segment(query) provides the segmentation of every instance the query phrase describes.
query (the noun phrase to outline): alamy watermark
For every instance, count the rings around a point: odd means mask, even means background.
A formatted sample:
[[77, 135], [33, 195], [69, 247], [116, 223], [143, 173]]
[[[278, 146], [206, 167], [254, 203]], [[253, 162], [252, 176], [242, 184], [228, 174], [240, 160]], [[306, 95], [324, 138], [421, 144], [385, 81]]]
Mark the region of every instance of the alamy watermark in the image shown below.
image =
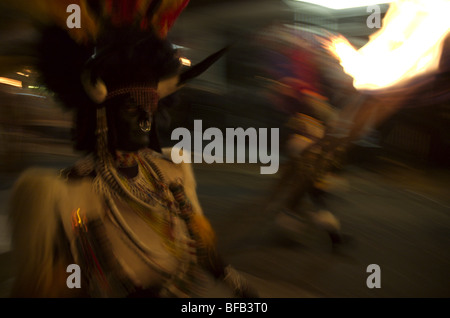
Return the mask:
[[66, 12], [70, 14], [66, 20], [66, 24], [69, 29], [77, 28], [81, 28], [81, 9], [79, 5], [75, 4], [71, 4], [67, 6]]
[[377, 29], [381, 28], [381, 9], [379, 5], [372, 5], [367, 7], [366, 11], [371, 13], [368, 17], [366, 21], [366, 24], [368, 28], [372, 29], [377, 28]]
[[81, 288], [81, 270], [79, 265], [75, 264], [71, 264], [67, 266], [66, 271], [68, 273], [72, 273], [67, 277], [66, 282], [66, 284], [69, 289], [72, 289], [77, 288], [77, 289]]
[[[81, 270], [79, 265], [75, 264], [71, 264], [67, 266], [66, 272], [71, 274], [66, 278], [66, 284], [69, 289], [75, 289], [73, 288], [80, 289], [81, 287]], [[366, 282], [366, 286], [371, 289], [377, 288], [381, 288], [381, 269], [379, 265], [375, 264], [371, 264], [367, 266], [366, 272], [371, 274], [367, 277]]]
[[[69, 4], [67, 8], [66, 12], [71, 14], [67, 17], [66, 23], [67, 27], [71, 29], [76, 28], [81, 28], [81, 7], [77, 4]], [[367, 13], [371, 13], [368, 17], [366, 21], [367, 27], [371, 29], [376, 28], [381, 28], [381, 9], [379, 5], [371, 5], [367, 7]]]
[[366, 271], [367, 273], [371, 273], [368, 277], [366, 281], [366, 283], [367, 287], [371, 289], [376, 288], [381, 288], [381, 269], [379, 265], [375, 264], [370, 264], [369, 266], [368, 264]]
[[[248, 128], [244, 130], [243, 128], [225, 128], [225, 137], [220, 129], [213, 127], [208, 128], [203, 132], [201, 120], [194, 120], [193, 137], [187, 128], [177, 128], [171, 133], [171, 141], [179, 141], [173, 148], [171, 154], [172, 162], [179, 163], [183, 162], [188, 163], [200, 163], [204, 162], [209, 164], [214, 163], [260, 163], [266, 165], [260, 167], [260, 174], [276, 174], [279, 168], [279, 128], [270, 128], [270, 135], [267, 128]], [[203, 146], [203, 141], [209, 141], [204, 147]]]

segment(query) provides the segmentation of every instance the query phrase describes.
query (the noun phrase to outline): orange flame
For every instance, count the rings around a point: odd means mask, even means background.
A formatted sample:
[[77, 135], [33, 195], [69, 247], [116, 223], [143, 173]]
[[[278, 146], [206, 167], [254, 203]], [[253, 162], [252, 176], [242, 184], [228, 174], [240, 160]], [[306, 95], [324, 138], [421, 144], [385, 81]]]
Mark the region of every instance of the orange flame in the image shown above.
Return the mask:
[[353, 84], [356, 89], [363, 89], [374, 90], [395, 85], [419, 75], [437, 71], [444, 42], [450, 31], [450, 0], [398, 0], [391, 3], [384, 19], [382, 28], [371, 36], [368, 43], [357, 51], [344, 36], [334, 36], [324, 42], [324, 46], [339, 59], [344, 71], [354, 78]]

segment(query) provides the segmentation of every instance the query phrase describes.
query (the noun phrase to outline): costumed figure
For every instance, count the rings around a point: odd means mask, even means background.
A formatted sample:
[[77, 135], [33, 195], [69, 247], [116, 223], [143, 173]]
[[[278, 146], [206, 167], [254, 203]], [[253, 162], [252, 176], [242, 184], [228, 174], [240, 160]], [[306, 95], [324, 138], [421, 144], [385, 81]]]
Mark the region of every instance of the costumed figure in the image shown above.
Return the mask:
[[[309, 40], [301, 36], [300, 31], [288, 26], [275, 26], [265, 37], [265, 56], [270, 62], [263, 65], [270, 65], [268, 72], [270, 97], [277, 109], [284, 114], [286, 119], [281, 133], [282, 139], [281, 146], [285, 157], [280, 176], [269, 197], [272, 208], [275, 203], [277, 212], [276, 221], [282, 228], [290, 227], [294, 224], [304, 224], [310, 222], [319, 228], [327, 232], [333, 244], [342, 243], [342, 237], [340, 223], [336, 216], [328, 210], [325, 200], [325, 195], [334, 171], [339, 167], [342, 153], [344, 149], [335, 146], [332, 140], [327, 135], [338, 116], [338, 109], [332, 106], [324, 91], [318, 64], [319, 48]], [[301, 226], [294, 231], [302, 231]], [[301, 206], [304, 202], [309, 204]]]
[[[308, 196], [313, 205], [313, 209], [320, 213], [302, 211], [304, 216], [318, 226], [326, 231], [334, 244], [346, 241], [349, 237], [342, 234], [339, 221], [325, 206], [324, 195], [333, 182], [329, 175], [342, 169], [349, 152], [356, 143], [366, 137], [370, 131], [376, 131], [393, 115], [404, 109], [434, 106], [446, 103], [449, 97], [448, 82], [448, 57], [450, 38], [447, 32], [442, 43], [442, 52], [439, 62], [439, 67], [434, 71], [403, 79], [393, 85], [374, 90], [357, 90], [353, 87], [348, 90], [350, 96], [336, 107], [330, 103], [321, 89], [315, 57], [327, 47], [327, 36], [315, 36], [318, 46], [311, 46], [312, 41], [301, 39], [292, 29], [282, 26], [278, 30], [274, 49], [269, 56], [274, 63], [270, 63], [273, 78], [271, 92], [276, 105], [288, 114], [285, 153], [287, 158], [284, 170], [270, 200], [285, 193], [285, 199], [282, 203], [285, 210], [280, 213], [277, 220], [282, 227], [291, 229], [296, 225], [300, 224], [297, 209]], [[334, 58], [331, 53], [327, 51], [325, 61]], [[344, 79], [343, 67], [339, 67], [341, 73]]]
[[[86, 154], [72, 166], [57, 173], [52, 169], [35, 168], [25, 171], [16, 182], [11, 197], [12, 244], [15, 273], [11, 297], [257, 297], [242, 276], [221, 258], [217, 251], [214, 231], [202, 211], [196, 192], [196, 184], [192, 168], [188, 163], [174, 164], [170, 158], [170, 149], [161, 149], [154, 127], [160, 101], [173, 93], [190, 79], [200, 74], [223, 54], [222, 50], [184, 72], [180, 71], [179, 55], [167, 39], [167, 32], [187, 4], [188, 0], [158, 1], [56, 1], [26, 3], [29, 11], [34, 10], [46, 22], [39, 26], [40, 37], [35, 61], [46, 87], [55, 93], [63, 105], [75, 113], [75, 147]], [[83, 28], [68, 29], [66, 25], [66, 6], [77, 2], [82, 10]], [[81, 288], [68, 289], [66, 268], [71, 264], [77, 264], [81, 270]]]

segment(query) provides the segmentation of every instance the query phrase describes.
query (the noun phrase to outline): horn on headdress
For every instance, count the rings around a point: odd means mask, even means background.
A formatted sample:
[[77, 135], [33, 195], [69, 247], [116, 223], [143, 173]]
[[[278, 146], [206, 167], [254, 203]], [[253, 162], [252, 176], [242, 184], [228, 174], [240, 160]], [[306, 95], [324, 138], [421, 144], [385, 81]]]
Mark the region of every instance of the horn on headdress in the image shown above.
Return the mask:
[[95, 62], [97, 62], [99, 57], [96, 50], [94, 53], [85, 64], [83, 70], [81, 74], [81, 81], [83, 88], [85, 92], [92, 101], [97, 104], [100, 104], [104, 102], [107, 96], [108, 92], [106, 85], [102, 79], [93, 71], [95, 67]]
[[[228, 51], [229, 47], [226, 47], [212, 54], [205, 59], [188, 70], [182, 73], [159, 81], [157, 87], [157, 92], [160, 99], [164, 98], [174, 93], [189, 81], [197, 77], [203, 73]], [[105, 100], [107, 95], [107, 88], [104, 82], [99, 78], [92, 75], [91, 71], [87, 68], [82, 75], [82, 84], [88, 96], [95, 102], [99, 104]], [[88, 61], [87, 65], [89, 65]]]
[[200, 75], [206, 71], [213, 64], [229, 50], [229, 46], [228, 46], [212, 54], [196, 65], [180, 74], [159, 81], [157, 89], [158, 94], [161, 99], [165, 97], [174, 93], [189, 81]]
[[184, 84], [188, 81], [200, 75], [204, 72], [221, 57], [228, 51], [230, 47], [228, 46], [212, 54], [199, 63], [194, 66], [190, 69], [184, 72], [180, 75], [180, 78], [179, 85], [183, 85]]
[[101, 78], [95, 78], [93, 81], [91, 71], [86, 70], [82, 73], [81, 80], [84, 89], [86, 93], [93, 102], [100, 104], [105, 101], [108, 93], [107, 88], [105, 84]]

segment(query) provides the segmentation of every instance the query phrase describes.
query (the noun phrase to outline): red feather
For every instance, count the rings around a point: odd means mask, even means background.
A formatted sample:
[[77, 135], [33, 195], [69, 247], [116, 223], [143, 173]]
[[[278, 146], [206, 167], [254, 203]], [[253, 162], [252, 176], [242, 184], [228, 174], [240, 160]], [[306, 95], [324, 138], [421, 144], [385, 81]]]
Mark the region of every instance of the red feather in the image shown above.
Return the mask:
[[164, 11], [166, 12], [161, 12], [161, 16], [159, 20], [159, 26], [160, 35], [165, 37], [167, 33], [171, 28], [175, 22], [178, 17], [188, 4], [190, 0], [184, 0], [176, 6], [173, 7], [169, 10]]
[[[164, 0], [160, 9], [155, 11], [155, 17], [150, 17], [142, 16], [139, 25], [144, 30], [153, 27], [161, 37], [165, 37], [170, 29], [173, 25], [178, 17], [188, 4], [190, 0]], [[118, 27], [122, 26], [131, 25], [136, 22], [137, 14], [144, 2], [149, 5], [154, 1], [150, 0], [104, 0], [104, 5], [105, 11], [109, 18], [111, 24]]]

